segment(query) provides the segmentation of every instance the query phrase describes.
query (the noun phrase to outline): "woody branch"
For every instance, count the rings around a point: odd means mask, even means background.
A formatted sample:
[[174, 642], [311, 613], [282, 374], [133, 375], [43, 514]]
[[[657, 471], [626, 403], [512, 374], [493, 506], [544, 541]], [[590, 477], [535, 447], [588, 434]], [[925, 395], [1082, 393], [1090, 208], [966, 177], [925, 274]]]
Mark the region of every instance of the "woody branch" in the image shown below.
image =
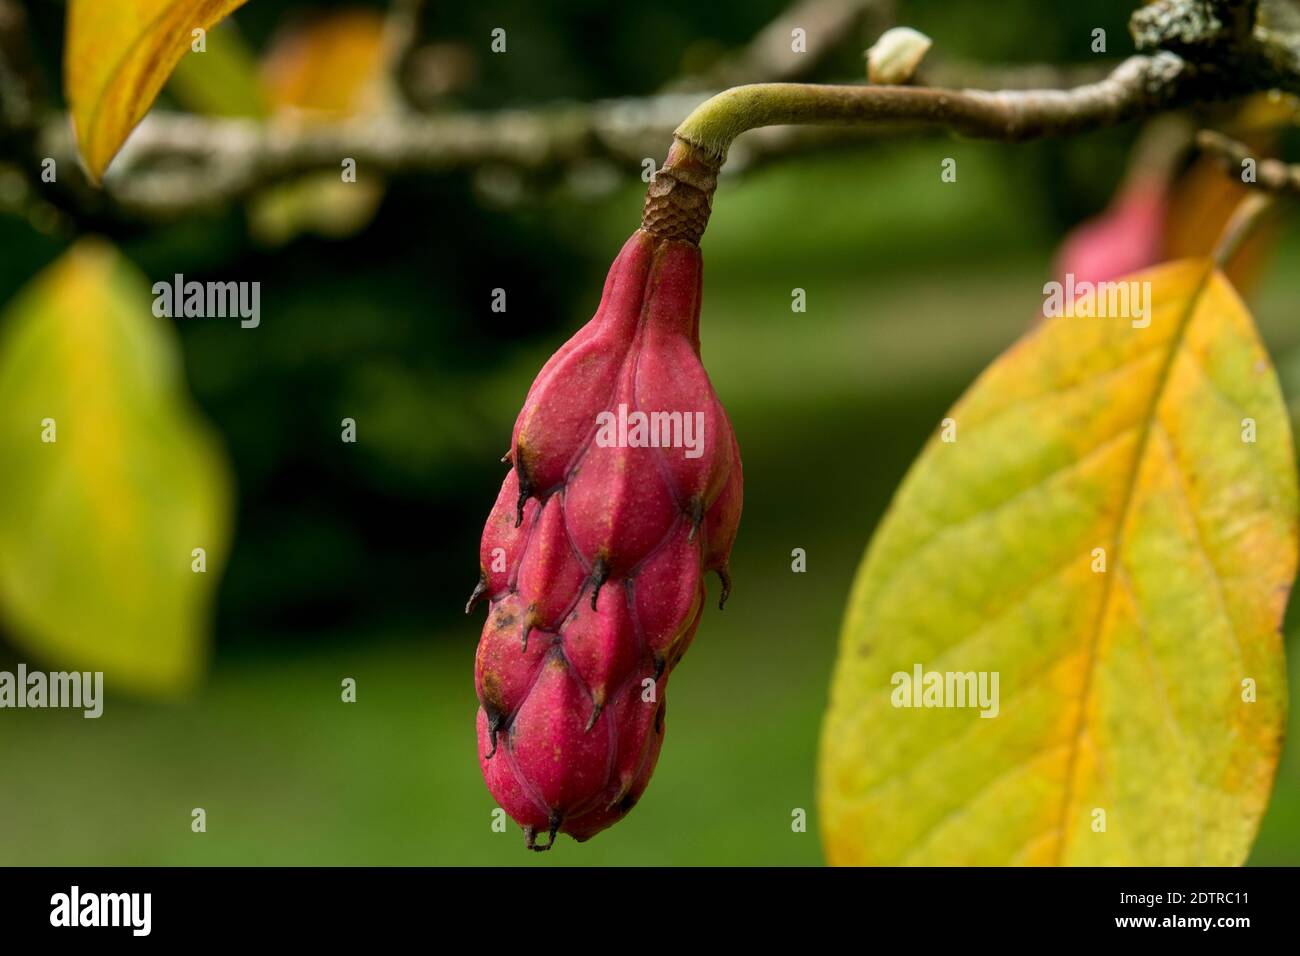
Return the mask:
[[[1129, 26], [1139, 51], [1100, 80], [1065, 89], [980, 90], [908, 86], [833, 86], [775, 83], [740, 86], [716, 94], [669, 92], [649, 97], [550, 109], [427, 115], [408, 110], [330, 126], [306, 127], [158, 113], [141, 125], [111, 169], [102, 194], [71, 185], [63, 199], [70, 212], [118, 213], [142, 219], [176, 216], [245, 197], [268, 184], [315, 170], [337, 168], [346, 157], [368, 172], [385, 175], [501, 166], [541, 173], [598, 159], [630, 168], [659, 153], [680, 116], [691, 114], [676, 130], [677, 142], [707, 165], [718, 167], [726, 157], [751, 163], [847, 138], [895, 134], [902, 129], [935, 129], [1003, 141], [1079, 133], [1180, 108], [1231, 99], [1269, 88], [1300, 94], [1300, 35], [1257, 23], [1259, 0], [1160, 0], [1135, 11]], [[32, 152], [72, 162], [74, 148], [63, 116], [40, 124]], [[810, 130], [808, 124], [830, 124], [830, 129]]]

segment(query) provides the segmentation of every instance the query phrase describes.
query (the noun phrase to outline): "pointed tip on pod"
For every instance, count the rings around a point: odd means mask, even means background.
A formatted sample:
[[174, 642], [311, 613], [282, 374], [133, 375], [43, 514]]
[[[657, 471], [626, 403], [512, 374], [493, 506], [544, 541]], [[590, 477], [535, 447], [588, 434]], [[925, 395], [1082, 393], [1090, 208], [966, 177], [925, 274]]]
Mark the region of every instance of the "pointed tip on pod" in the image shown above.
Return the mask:
[[486, 571], [480, 567], [480, 573], [478, 581], [471, 594], [465, 606], [465, 613], [469, 614], [473, 612], [483, 594], [487, 591], [488, 587]]
[[488, 719], [488, 732], [490, 740], [490, 750], [485, 756], [484, 760], [491, 760], [495, 755], [498, 748], [498, 735], [500, 731], [503, 718], [501, 714], [493, 708], [484, 705], [484, 709]]
[[688, 534], [688, 541], [693, 542], [705, 517], [706, 510], [702, 498], [695, 496], [690, 501], [686, 512], [690, 523], [690, 528]]
[[720, 611], [723, 610], [731, 592], [731, 578], [728, 566], [724, 565], [716, 569], [720, 582], [721, 589], [718, 606]]
[[525, 507], [532, 492], [532, 483], [522, 462], [523, 455], [514, 463], [518, 481], [518, 497], [516, 505], [516, 515], [515, 528], [521, 527], [523, 520]]
[[597, 558], [592, 567], [591, 576], [592, 590], [590, 604], [592, 611], [597, 610], [597, 602], [599, 593], [609, 576], [609, 565], [603, 556]]
[[585, 727], [585, 732], [590, 733], [599, 718], [604, 706], [603, 701], [594, 701], [591, 715]]
[[550, 850], [555, 844], [556, 837], [562, 823], [562, 815], [557, 811], [551, 810], [548, 822], [548, 842], [544, 844], [537, 843], [537, 831], [535, 827], [529, 826], [523, 827], [525, 838], [526, 849], [537, 852], [544, 852]]

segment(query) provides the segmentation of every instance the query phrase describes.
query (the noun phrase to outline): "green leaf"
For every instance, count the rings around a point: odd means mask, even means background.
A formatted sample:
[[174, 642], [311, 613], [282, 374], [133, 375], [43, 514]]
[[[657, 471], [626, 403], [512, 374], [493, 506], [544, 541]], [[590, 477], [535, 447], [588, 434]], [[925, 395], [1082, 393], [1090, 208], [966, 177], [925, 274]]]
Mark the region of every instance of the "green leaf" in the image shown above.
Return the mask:
[[202, 55], [182, 57], [177, 64], [166, 87], [172, 96], [186, 109], [203, 115], [265, 119], [270, 111], [255, 57], [232, 21], [227, 20], [211, 30], [206, 39], [206, 49]]
[[[1272, 788], [1286, 706], [1285, 670], [1279, 630], [1297, 561], [1297, 482], [1289, 423], [1274, 372], [1246, 309], [1226, 279], [1204, 259], [1165, 265], [1128, 279], [1152, 284], [1149, 328], [1121, 318], [1048, 319], [993, 364], [952, 411], [956, 441], [933, 437], [901, 486], [869, 549], [849, 602], [821, 745], [818, 801], [827, 857], [837, 864], [1237, 865], [1245, 861]], [[908, 707], [900, 674], [913, 675], [918, 664], [924, 672], [999, 675], [998, 715], [985, 719], [972, 707]], [[1254, 421], [1255, 441], [1244, 440], [1246, 418]]]
[[[226, 459], [186, 395], [174, 332], [166, 320], [154, 317], [147, 280], [109, 246], [99, 240], [84, 240], [33, 281], [10, 306], [0, 324], [0, 619], [20, 648], [55, 666], [104, 672], [108, 690], [170, 696], [190, 689], [204, 667], [211, 599], [228, 548], [231, 486]], [[200, 547], [206, 551], [206, 573], [192, 571], [192, 551]]]

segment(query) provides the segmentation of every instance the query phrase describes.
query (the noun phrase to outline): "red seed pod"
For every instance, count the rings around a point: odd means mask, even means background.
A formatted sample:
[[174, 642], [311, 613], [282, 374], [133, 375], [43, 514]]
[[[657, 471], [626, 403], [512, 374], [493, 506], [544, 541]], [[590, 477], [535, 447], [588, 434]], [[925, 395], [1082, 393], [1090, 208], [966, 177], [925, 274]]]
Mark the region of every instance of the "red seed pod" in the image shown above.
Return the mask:
[[[728, 594], [727, 562], [741, 514], [741, 457], [729, 422], [699, 359], [701, 256], [691, 238], [668, 238], [640, 229], [629, 239], [609, 272], [599, 308], [592, 320], [550, 358], [533, 384], [514, 427], [509, 472], [485, 528], [480, 553], [480, 582], [470, 604], [486, 593], [491, 605], [475, 661], [480, 765], [492, 796], [524, 829], [529, 848], [547, 849], [559, 831], [584, 841], [622, 818], [641, 796], [653, 771], [663, 739], [666, 686], [670, 673], [692, 640], [702, 614], [706, 571], [717, 571]], [[544, 829], [551, 842], [536, 843]]]

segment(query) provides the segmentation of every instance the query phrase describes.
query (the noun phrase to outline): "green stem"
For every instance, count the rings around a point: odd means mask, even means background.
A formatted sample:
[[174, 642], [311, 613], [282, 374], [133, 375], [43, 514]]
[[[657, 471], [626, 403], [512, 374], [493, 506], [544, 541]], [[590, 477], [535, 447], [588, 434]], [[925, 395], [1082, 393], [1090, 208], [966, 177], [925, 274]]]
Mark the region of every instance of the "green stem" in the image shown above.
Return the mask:
[[1066, 91], [1046, 90], [991, 91], [938, 89], [904, 86], [846, 86], [782, 83], [770, 83], [739, 86], [717, 94], [693, 111], [675, 132], [677, 137], [721, 164], [733, 140], [743, 132], [763, 126], [795, 124], [802, 125], [892, 123], [944, 127], [965, 135], [1008, 141], [1070, 133], [1117, 123], [1168, 106], [1185, 66], [1177, 56], [1130, 57], [1103, 80]]
[[1221, 83], [1206, 87], [1180, 57], [1166, 53], [1129, 57], [1101, 81], [1066, 90], [981, 91], [871, 85], [857, 86], [769, 83], [740, 86], [719, 93], [695, 109], [676, 130], [673, 147], [647, 192], [641, 228], [663, 239], [697, 243], [707, 224], [718, 173], [735, 138], [747, 130], [770, 125], [879, 124], [938, 127], [974, 137], [1013, 142], [1036, 137], [1068, 134], [1118, 123], [1169, 108], [1190, 99], [1219, 99], [1233, 91]]

